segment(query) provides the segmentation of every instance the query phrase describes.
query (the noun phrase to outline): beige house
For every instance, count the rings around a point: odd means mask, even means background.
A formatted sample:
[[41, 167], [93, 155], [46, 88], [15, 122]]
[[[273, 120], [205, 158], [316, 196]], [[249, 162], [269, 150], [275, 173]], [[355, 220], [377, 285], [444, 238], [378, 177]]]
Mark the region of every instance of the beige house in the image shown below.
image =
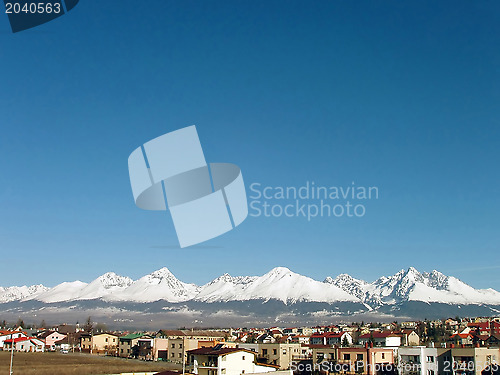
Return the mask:
[[375, 348], [366, 346], [364, 347], [335, 347], [323, 345], [319, 345], [312, 348], [313, 369], [320, 369], [324, 372], [329, 372], [356, 375], [355, 374], [375, 375], [386, 372], [390, 373], [392, 369], [395, 369], [394, 360], [394, 350], [391, 348]]
[[153, 359], [154, 361], [158, 361], [159, 359], [163, 360], [167, 360], [168, 358], [168, 343], [169, 345], [168, 339], [160, 338], [154, 338], [153, 343], [152, 353]]
[[368, 347], [363, 347], [337, 348], [338, 365], [342, 366], [342, 372], [346, 374], [360, 374], [375, 375], [378, 373], [383, 373], [392, 369], [395, 368], [394, 351], [392, 348], [378, 348]]
[[408, 329], [403, 329], [402, 331], [401, 329], [402, 339], [402, 345], [407, 346], [419, 346], [420, 344], [420, 338], [416, 332], [414, 331], [416, 330]]
[[486, 369], [493, 364], [499, 364], [499, 354], [500, 356], [499, 348], [485, 348], [482, 347], [478, 348], [454, 348], [450, 349], [450, 354], [447, 359], [454, 365], [450, 366], [453, 371], [453, 375], [481, 375], [482, 371]]
[[299, 357], [301, 354], [301, 344], [297, 343], [260, 343], [258, 346], [259, 349], [258, 356], [259, 361], [268, 364], [277, 366], [281, 369], [289, 369], [293, 359]]
[[98, 333], [93, 335], [87, 334], [81, 336], [81, 345], [82, 351], [91, 353], [92, 354], [99, 354], [114, 355], [118, 354], [119, 340], [119, 336], [109, 333]]
[[218, 344], [223, 344], [227, 347], [233, 347], [237, 346], [233, 343], [226, 342], [222, 342], [215, 340], [208, 340], [204, 337], [191, 338], [181, 337], [183, 338], [168, 339], [168, 360], [173, 362], [182, 363], [184, 354], [184, 360], [187, 361], [188, 357], [187, 353], [188, 351], [200, 348], [212, 347]]
[[327, 345], [311, 345], [313, 363], [316, 364], [320, 364], [325, 361], [329, 362], [333, 362], [336, 361], [337, 357], [337, 350], [335, 347]]

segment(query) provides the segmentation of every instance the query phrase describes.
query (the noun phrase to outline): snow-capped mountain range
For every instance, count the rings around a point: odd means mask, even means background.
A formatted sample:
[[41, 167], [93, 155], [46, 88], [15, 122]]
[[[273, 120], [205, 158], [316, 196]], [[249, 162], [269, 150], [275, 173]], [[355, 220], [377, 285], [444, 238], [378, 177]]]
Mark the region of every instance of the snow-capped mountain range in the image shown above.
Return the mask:
[[39, 301], [45, 303], [91, 300], [100, 300], [108, 302], [144, 302], [165, 301], [175, 303], [190, 301], [205, 303], [260, 300], [266, 301], [275, 300], [289, 305], [301, 302], [318, 302], [331, 304], [341, 302], [348, 302], [362, 304], [369, 310], [410, 301], [418, 301], [428, 303], [436, 303], [472, 305], [500, 305], [500, 293], [492, 289], [475, 289], [454, 277], [445, 275], [437, 271], [419, 273], [413, 266], [388, 277], [384, 276], [371, 283], [342, 274], [335, 278], [327, 277], [323, 282], [295, 273], [284, 267], [277, 267], [262, 276], [241, 276], [235, 277], [225, 274], [202, 286], [186, 283], [179, 280], [166, 268], [162, 268], [135, 281], [127, 277], [108, 272], [89, 283], [79, 281], [65, 282], [51, 288], [40, 285], [0, 288], [0, 303], [16, 301]]

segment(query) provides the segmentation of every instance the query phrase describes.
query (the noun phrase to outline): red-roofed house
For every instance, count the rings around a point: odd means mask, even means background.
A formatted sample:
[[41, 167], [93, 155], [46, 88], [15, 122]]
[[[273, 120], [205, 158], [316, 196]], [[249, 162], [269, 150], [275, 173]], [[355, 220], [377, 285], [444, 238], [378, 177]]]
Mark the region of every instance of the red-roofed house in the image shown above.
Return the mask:
[[25, 332], [21, 331], [14, 331], [4, 330], [0, 330], [0, 348], [4, 348], [4, 344], [5, 340], [15, 338], [23, 337], [27, 337], [27, 335]]
[[348, 345], [352, 345], [353, 341], [353, 339], [349, 332], [328, 332], [326, 334], [325, 332], [326, 340], [326, 344], [329, 345], [338, 345], [338, 346], [346, 344]]
[[486, 321], [488, 322], [469, 322], [467, 325], [471, 330], [476, 332], [479, 335], [483, 335], [500, 334], [500, 324], [499, 322], [491, 321], [492, 322]]
[[314, 333], [314, 334], [310, 336], [310, 344], [313, 345], [326, 345], [326, 337], [324, 333]]
[[45, 344], [42, 340], [32, 337], [20, 337], [13, 339], [8, 339], [4, 341], [4, 350], [11, 350], [14, 341], [14, 350], [24, 352], [43, 352], [45, 349]]
[[472, 345], [473, 343], [473, 335], [469, 333], [458, 333], [453, 335], [449, 338], [452, 340], [456, 343], [462, 345]]

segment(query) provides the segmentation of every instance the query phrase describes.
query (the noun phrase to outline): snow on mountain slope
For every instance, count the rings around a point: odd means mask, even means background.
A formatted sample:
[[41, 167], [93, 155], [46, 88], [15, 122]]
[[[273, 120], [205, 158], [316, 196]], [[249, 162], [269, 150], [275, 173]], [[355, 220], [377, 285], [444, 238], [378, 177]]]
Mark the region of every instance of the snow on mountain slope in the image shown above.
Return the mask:
[[113, 272], [108, 272], [98, 278], [87, 285], [82, 289], [76, 299], [92, 299], [101, 298], [111, 294], [117, 293], [122, 290], [129, 286], [133, 283], [133, 280], [128, 277], [120, 276]]
[[227, 301], [238, 295], [241, 295], [245, 286], [257, 279], [257, 277], [244, 276], [234, 277], [226, 273], [225, 274], [202, 286], [195, 298], [197, 300], [206, 302]]
[[36, 296], [31, 297], [26, 299], [35, 299], [43, 302], [50, 303], [57, 302], [68, 301], [76, 299], [83, 288], [89, 284], [79, 281], [75, 281], [73, 282], [64, 282]]
[[500, 293], [492, 289], [477, 290], [454, 277], [447, 276], [437, 271], [419, 273], [413, 266], [388, 277], [384, 276], [370, 283], [342, 274], [333, 279], [328, 277], [322, 282], [297, 274], [284, 267], [277, 267], [262, 276], [243, 276], [235, 277], [225, 274], [200, 287], [180, 281], [165, 267], [135, 281], [111, 272], [105, 274], [88, 284], [80, 281], [66, 282], [49, 289], [41, 285], [0, 288], [0, 303], [19, 300], [23, 301], [35, 299], [46, 303], [80, 300], [102, 299], [109, 301], [150, 302], [161, 300], [172, 302], [182, 302], [192, 300], [204, 302], [220, 302], [276, 299], [286, 303], [305, 302], [324, 302], [331, 303], [341, 301], [363, 302], [368, 308], [397, 304], [407, 301], [435, 302], [453, 304], [481, 304], [500, 305]]
[[193, 284], [184, 283], [180, 281], [165, 267], [133, 282], [128, 286], [104, 297], [105, 300], [114, 301], [124, 301], [147, 302], [151, 302], [159, 300], [165, 300], [171, 302], [180, 302], [192, 299], [199, 292], [199, 287]]
[[300, 301], [311, 301], [326, 302], [349, 301], [360, 302], [358, 298], [347, 293], [341, 289], [334, 285], [323, 283], [295, 273], [284, 267], [278, 267], [273, 269], [265, 275], [248, 279], [239, 279], [235, 282], [234, 278], [228, 275], [225, 275], [218, 279], [214, 280], [214, 284], [210, 283], [204, 286], [196, 298], [197, 300], [210, 301], [229, 301], [233, 300], [237, 301], [257, 299], [275, 299], [280, 300], [286, 303], [292, 303]]
[[45, 292], [48, 288], [40, 284], [38, 285], [26, 286], [16, 287], [18, 286], [6, 287], [0, 287], [0, 303], [4, 303], [22, 299], [31, 297], [35, 297], [41, 293]]
[[477, 290], [457, 279], [453, 277], [447, 277], [446, 283], [446, 288], [434, 288], [428, 283], [416, 283], [414, 287], [409, 294], [408, 299], [414, 301], [437, 302], [457, 304], [455, 303], [468, 304], [500, 304], [500, 293], [492, 289], [481, 290]]
[[362, 280], [356, 279], [351, 276], [347, 274], [340, 274], [334, 279], [327, 277], [324, 281], [324, 283], [335, 285], [350, 294], [358, 298], [363, 301], [365, 301], [367, 292], [369, 288], [369, 284]]
[[405, 301], [413, 301], [434, 302], [454, 304], [500, 304], [500, 293], [492, 289], [482, 290], [477, 290], [455, 278], [447, 276], [435, 270], [430, 273], [425, 272], [421, 273], [411, 266], [408, 270], [402, 270], [390, 277], [382, 277], [371, 283], [355, 279], [348, 275], [340, 275], [335, 279], [328, 278], [324, 281], [338, 286], [349, 293], [357, 296], [366, 303], [372, 306], [379, 306], [383, 304], [396, 304]]

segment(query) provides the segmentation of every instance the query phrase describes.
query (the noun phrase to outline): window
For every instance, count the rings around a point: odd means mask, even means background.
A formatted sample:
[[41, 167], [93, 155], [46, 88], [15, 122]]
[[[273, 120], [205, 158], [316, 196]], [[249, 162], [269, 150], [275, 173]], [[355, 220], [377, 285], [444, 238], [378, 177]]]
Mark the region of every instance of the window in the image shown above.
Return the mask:
[[242, 356], [242, 360], [245, 360], [245, 356]]
[[180, 343], [179, 346], [179, 348], [182, 348], [182, 343]]
[[179, 358], [183, 357], [182, 356], [182, 355], [183, 354], [179, 353]]
[[381, 358], [384, 359], [385, 359], [385, 353], [381, 353]]
[[285, 349], [283, 349], [283, 355], [286, 355], [287, 354], [287, 350]]
[[175, 353], [171, 353], [171, 356], [172, 358], [175, 357]]
[[357, 354], [356, 359], [358, 361], [363, 361], [363, 354]]
[[427, 375], [434, 375], [434, 370], [427, 370]]
[[277, 355], [277, 349], [273, 349], [273, 355]]
[[432, 356], [427, 356], [427, 362], [429, 362], [433, 363], [434, 361], [434, 357]]
[[175, 343], [174, 343], [170, 346], [173, 348], [175, 348]]
[[245, 372], [245, 370], [242, 370], [242, 374], [246, 373]]
[[267, 355], [267, 349], [263, 349], [262, 352], [262, 353], [264, 356]]
[[108, 342], [108, 338], [105, 338], [105, 342]]

